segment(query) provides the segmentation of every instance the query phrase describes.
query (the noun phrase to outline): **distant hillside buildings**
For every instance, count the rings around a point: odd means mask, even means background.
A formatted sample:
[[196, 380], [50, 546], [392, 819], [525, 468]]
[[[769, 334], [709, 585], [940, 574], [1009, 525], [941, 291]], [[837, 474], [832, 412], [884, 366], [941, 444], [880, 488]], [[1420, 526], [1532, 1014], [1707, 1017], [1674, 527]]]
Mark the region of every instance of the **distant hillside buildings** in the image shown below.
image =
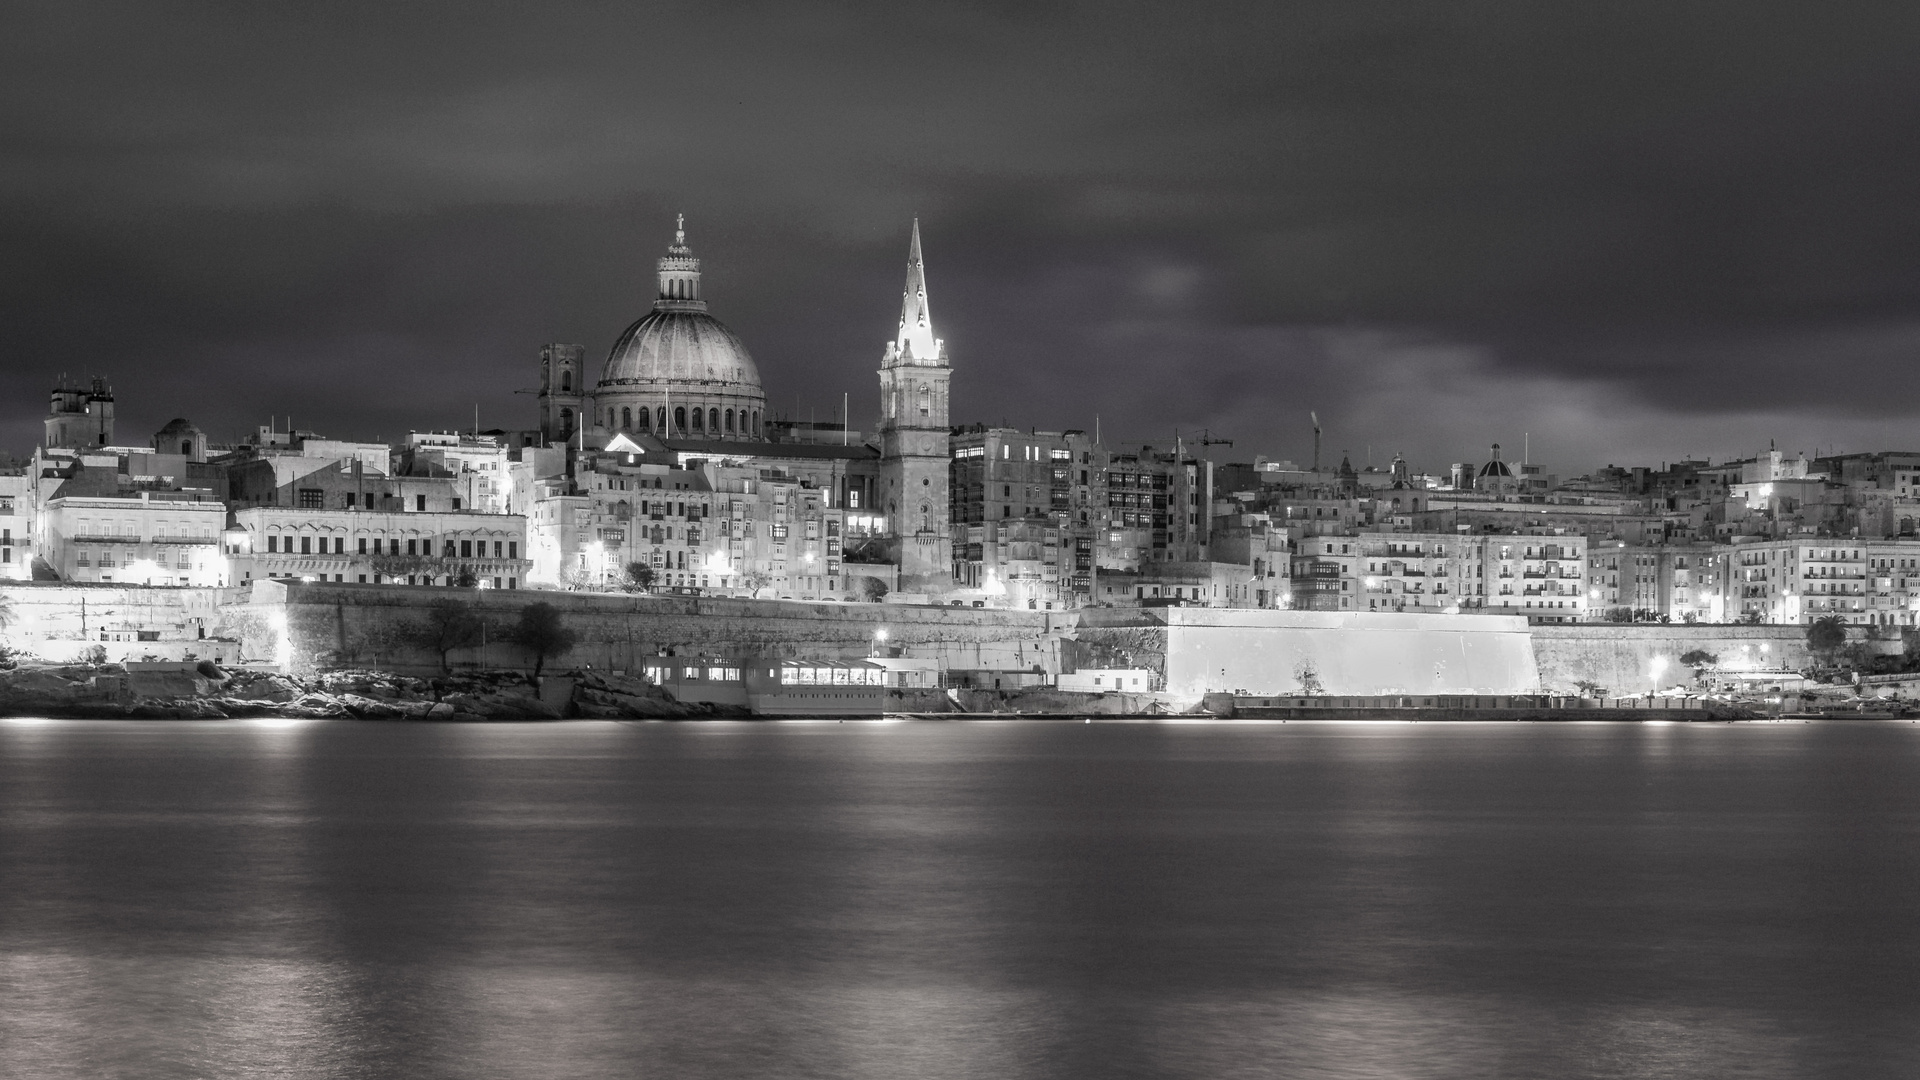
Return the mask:
[[523, 430], [413, 433], [397, 445], [343, 441], [268, 425], [234, 445], [215, 445], [187, 419], [172, 420], [141, 447], [117, 442], [112, 388], [61, 380], [51, 396], [42, 445], [19, 473], [0, 476], [0, 577], [181, 586], [296, 578], [399, 586], [610, 589], [859, 602], [883, 599], [1033, 610], [1156, 605], [1522, 615], [1538, 622], [1641, 620], [1800, 623], [1831, 615], [1864, 627], [1920, 626], [1920, 453], [1884, 452], [1809, 458], [1773, 451], [1741, 461], [1614, 468], [1562, 481], [1492, 445], [1485, 459], [1421, 473], [1397, 455], [1388, 466], [1301, 468], [1287, 462], [1214, 463], [1210, 443], [1105, 444], [1082, 430], [1020, 430], [951, 421], [952, 356], [935, 329], [917, 221], [911, 231], [900, 315], [879, 357], [879, 409], [870, 432], [769, 416], [759, 368], [739, 338], [712, 315], [683, 220], [655, 269], [655, 299], [597, 364], [579, 343], [542, 347], [536, 423]]

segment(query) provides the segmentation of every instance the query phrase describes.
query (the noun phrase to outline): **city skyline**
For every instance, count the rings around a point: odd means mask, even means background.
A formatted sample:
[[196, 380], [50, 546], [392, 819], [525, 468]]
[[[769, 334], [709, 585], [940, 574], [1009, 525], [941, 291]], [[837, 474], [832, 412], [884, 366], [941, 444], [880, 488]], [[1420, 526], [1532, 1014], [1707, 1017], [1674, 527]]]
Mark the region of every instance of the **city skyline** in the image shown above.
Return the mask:
[[871, 427], [873, 354], [893, 316], [899, 245], [914, 214], [923, 220], [956, 373], [953, 421], [1056, 429], [1100, 425], [1110, 444], [1207, 430], [1236, 442], [1220, 459], [1308, 458], [1316, 409], [1330, 454], [1406, 456], [1427, 472], [1524, 440], [1550, 472], [1787, 451], [1902, 449], [1910, 424], [1917, 226], [1903, 194], [1915, 151], [1900, 139], [1916, 76], [1899, 49], [1916, 16], [1893, 6], [1851, 5], [1851, 18], [1743, 5], [1736, 34], [1710, 9], [1456, 14], [1213, 9], [1203, 17], [1144, 9], [1128, 20], [971, 11], [873, 17], [827, 10], [635, 18], [330, 9], [322, 16], [257, 11], [241, 24], [114, 6], [8, 21], [10, 100], [0, 131], [14, 149], [0, 216], [16, 260], [0, 282], [12, 318], [1, 340], [16, 404], [0, 423], [7, 449], [30, 449], [50, 379], [104, 374], [117, 387], [128, 432], [187, 415], [219, 439], [279, 416], [340, 438], [397, 437], [419, 428], [530, 426], [529, 367], [543, 341], [580, 341], [596, 361], [647, 299], [650, 264], [675, 212], [698, 230], [714, 306], [766, 364], [769, 411], [835, 419], [845, 392], [856, 429]]

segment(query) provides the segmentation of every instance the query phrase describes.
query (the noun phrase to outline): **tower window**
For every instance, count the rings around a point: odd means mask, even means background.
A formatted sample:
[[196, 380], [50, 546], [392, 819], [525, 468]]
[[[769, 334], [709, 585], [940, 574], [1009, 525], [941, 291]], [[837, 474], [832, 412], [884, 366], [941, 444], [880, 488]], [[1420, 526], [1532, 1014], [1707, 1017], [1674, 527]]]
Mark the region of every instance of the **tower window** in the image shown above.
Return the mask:
[[629, 430], [632, 426], [632, 420], [630, 408], [621, 408], [621, 430]]
[[735, 423], [734, 412], [731, 408], [724, 411], [724, 423], [726, 432], [731, 433], [735, 431]]
[[645, 431], [650, 430], [651, 426], [650, 419], [651, 419], [650, 410], [643, 407], [639, 412], [640, 431]]
[[717, 433], [720, 429], [719, 409], [708, 409], [708, 427], [709, 431]]
[[571, 375], [570, 371], [563, 371], [561, 377], [561, 391], [566, 392], [571, 392]]
[[675, 407], [673, 417], [673, 431], [683, 433], [686, 431], [687, 419], [687, 414], [685, 406]]
[[697, 408], [692, 411], [692, 430], [697, 431], [704, 431], [704, 415], [703, 410]]

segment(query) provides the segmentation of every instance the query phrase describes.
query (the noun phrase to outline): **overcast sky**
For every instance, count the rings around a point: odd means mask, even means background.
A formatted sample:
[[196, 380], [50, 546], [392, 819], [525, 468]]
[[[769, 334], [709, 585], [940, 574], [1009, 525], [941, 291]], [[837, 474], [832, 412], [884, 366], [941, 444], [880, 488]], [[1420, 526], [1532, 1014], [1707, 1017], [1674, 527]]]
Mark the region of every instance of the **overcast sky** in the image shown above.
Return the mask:
[[183, 414], [223, 440], [277, 416], [336, 437], [393, 437], [418, 428], [533, 425], [538, 347], [580, 341], [597, 362], [652, 299], [652, 267], [683, 210], [713, 312], [747, 342], [775, 411], [832, 419], [848, 393], [857, 427], [871, 427], [881, 350], [896, 320], [910, 218], [922, 218], [933, 319], [955, 358], [954, 422], [1094, 428], [1114, 443], [1208, 430], [1235, 443], [1221, 457], [1310, 456], [1309, 409], [1321, 414], [1328, 452], [1434, 469], [1524, 442], [1551, 471], [1782, 449], [1920, 447], [1920, 3], [1391, 3], [854, 5], [708, 3], [683, 5], [7, 5], [0, 19], [0, 446], [30, 450], [57, 377], [102, 374], [116, 387], [123, 443]]

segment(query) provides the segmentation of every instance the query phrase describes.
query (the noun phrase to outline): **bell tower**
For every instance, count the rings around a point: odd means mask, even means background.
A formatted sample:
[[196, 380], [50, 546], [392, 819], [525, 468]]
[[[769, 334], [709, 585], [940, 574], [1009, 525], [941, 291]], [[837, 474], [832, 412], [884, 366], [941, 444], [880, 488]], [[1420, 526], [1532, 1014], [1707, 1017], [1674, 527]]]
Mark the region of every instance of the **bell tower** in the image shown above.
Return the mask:
[[584, 346], [556, 343], [544, 346], [541, 351], [541, 379], [539, 393], [541, 430], [548, 443], [564, 444], [582, 427], [592, 427], [584, 384]]
[[944, 343], [934, 336], [929, 310], [917, 217], [913, 224], [902, 312], [895, 338], [887, 344], [880, 371], [881, 413], [877, 427], [881, 440], [880, 498], [889, 531], [898, 539], [899, 591], [913, 593], [943, 593], [953, 588], [949, 496], [950, 456], [949, 389], [951, 371]]

